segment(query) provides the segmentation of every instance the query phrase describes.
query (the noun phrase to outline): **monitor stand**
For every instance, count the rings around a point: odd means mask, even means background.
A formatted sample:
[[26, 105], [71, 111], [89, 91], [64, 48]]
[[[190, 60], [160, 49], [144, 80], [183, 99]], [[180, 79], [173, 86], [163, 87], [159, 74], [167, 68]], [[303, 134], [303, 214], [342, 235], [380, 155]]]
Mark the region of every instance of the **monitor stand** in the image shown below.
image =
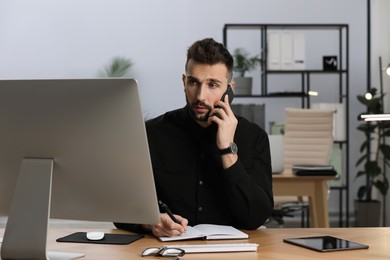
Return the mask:
[[53, 158], [23, 158], [20, 170], [4, 234], [1, 251], [1, 257], [3, 260], [10, 259], [48, 259], [63, 260], [80, 258], [86, 255], [77, 253], [46, 252], [48, 226], [50, 211], [51, 187], [52, 182], [53, 162]]

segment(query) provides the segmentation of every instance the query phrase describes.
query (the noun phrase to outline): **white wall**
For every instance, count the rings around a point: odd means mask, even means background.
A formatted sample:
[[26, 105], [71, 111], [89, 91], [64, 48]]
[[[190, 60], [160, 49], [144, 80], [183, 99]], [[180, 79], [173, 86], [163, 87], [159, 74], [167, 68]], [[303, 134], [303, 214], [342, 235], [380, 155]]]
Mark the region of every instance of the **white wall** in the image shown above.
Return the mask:
[[[360, 141], [363, 137], [355, 131], [357, 115], [362, 111], [355, 96], [366, 89], [366, 59], [367, 39], [366, 0], [239, 0], [168, 0], [56, 0], [0, 0], [0, 78], [86, 78], [95, 77], [97, 72], [112, 56], [119, 55], [129, 57], [135, 62], [131, 75], [139, 80], [141, 95], [145, 116], [150, 117], [184, 105], [184, 93], [182, 89], [181, 76], [184, 70], [186, 49], [193, 41], [206, 37], [212, 37], [222, 42], [222, 31], [224, 23], [345, 23], [350, 25], [350, 126], [351, 154], [350, 167], [351, 184], [354, 184], [355, 167]], [[351, 189], [351, 201], [355, 198], [356, 191]], [[338, 199], [332, 195], [331, 200]]]

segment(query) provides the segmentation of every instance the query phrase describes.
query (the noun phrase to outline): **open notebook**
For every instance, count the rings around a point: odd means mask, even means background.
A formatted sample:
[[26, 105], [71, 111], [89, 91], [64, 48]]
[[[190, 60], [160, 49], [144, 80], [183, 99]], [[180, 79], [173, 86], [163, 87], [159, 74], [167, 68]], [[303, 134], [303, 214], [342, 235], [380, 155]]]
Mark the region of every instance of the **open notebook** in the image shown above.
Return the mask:
[[208, 224], [200, 224], [193, 227], [187, 225], [187, 231], [179, 236], [169, 237], [159, 237], [159, 240], [164, 241], [176, 241], [180, 240], [199, 239], [213, 240], [224, 239], [247, 239], [249, 236], [245, 233], [231, 226], [220, 225]]

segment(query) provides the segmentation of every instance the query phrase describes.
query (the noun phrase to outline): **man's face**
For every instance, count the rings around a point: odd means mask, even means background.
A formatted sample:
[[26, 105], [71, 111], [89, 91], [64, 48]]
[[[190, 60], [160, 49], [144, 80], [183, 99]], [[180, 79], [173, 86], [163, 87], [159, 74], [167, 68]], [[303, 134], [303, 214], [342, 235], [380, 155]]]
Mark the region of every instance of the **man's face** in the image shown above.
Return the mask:
[[197, 63], [191, 60], [187, 64], [186, 74], [182, 77], [186, 96], [186, 100], [193, 118], [199, 122], [202, 126], [208, 126], [207, 121], [210, 111], [214, 106], [214, 104], [220, 100], [224, 92], [226, 91], [228, 83], [227, 76], [227, 67], [223, 64], [210, 65]]

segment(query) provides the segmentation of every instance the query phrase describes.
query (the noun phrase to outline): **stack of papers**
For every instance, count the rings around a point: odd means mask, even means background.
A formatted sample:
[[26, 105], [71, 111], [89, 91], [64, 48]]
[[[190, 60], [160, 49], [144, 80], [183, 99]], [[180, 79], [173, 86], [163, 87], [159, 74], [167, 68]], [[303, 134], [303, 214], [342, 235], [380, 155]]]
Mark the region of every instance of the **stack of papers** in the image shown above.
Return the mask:
[[209, 244], [177, 245], [167, 245], [163, 247], [172, 248], [179, 248], [183, 249], [186, 253], [199, 253], [220, 252], [237, 252], [256, 251], [259, 245], [254, 243], [226, 243], [222, 244]]

